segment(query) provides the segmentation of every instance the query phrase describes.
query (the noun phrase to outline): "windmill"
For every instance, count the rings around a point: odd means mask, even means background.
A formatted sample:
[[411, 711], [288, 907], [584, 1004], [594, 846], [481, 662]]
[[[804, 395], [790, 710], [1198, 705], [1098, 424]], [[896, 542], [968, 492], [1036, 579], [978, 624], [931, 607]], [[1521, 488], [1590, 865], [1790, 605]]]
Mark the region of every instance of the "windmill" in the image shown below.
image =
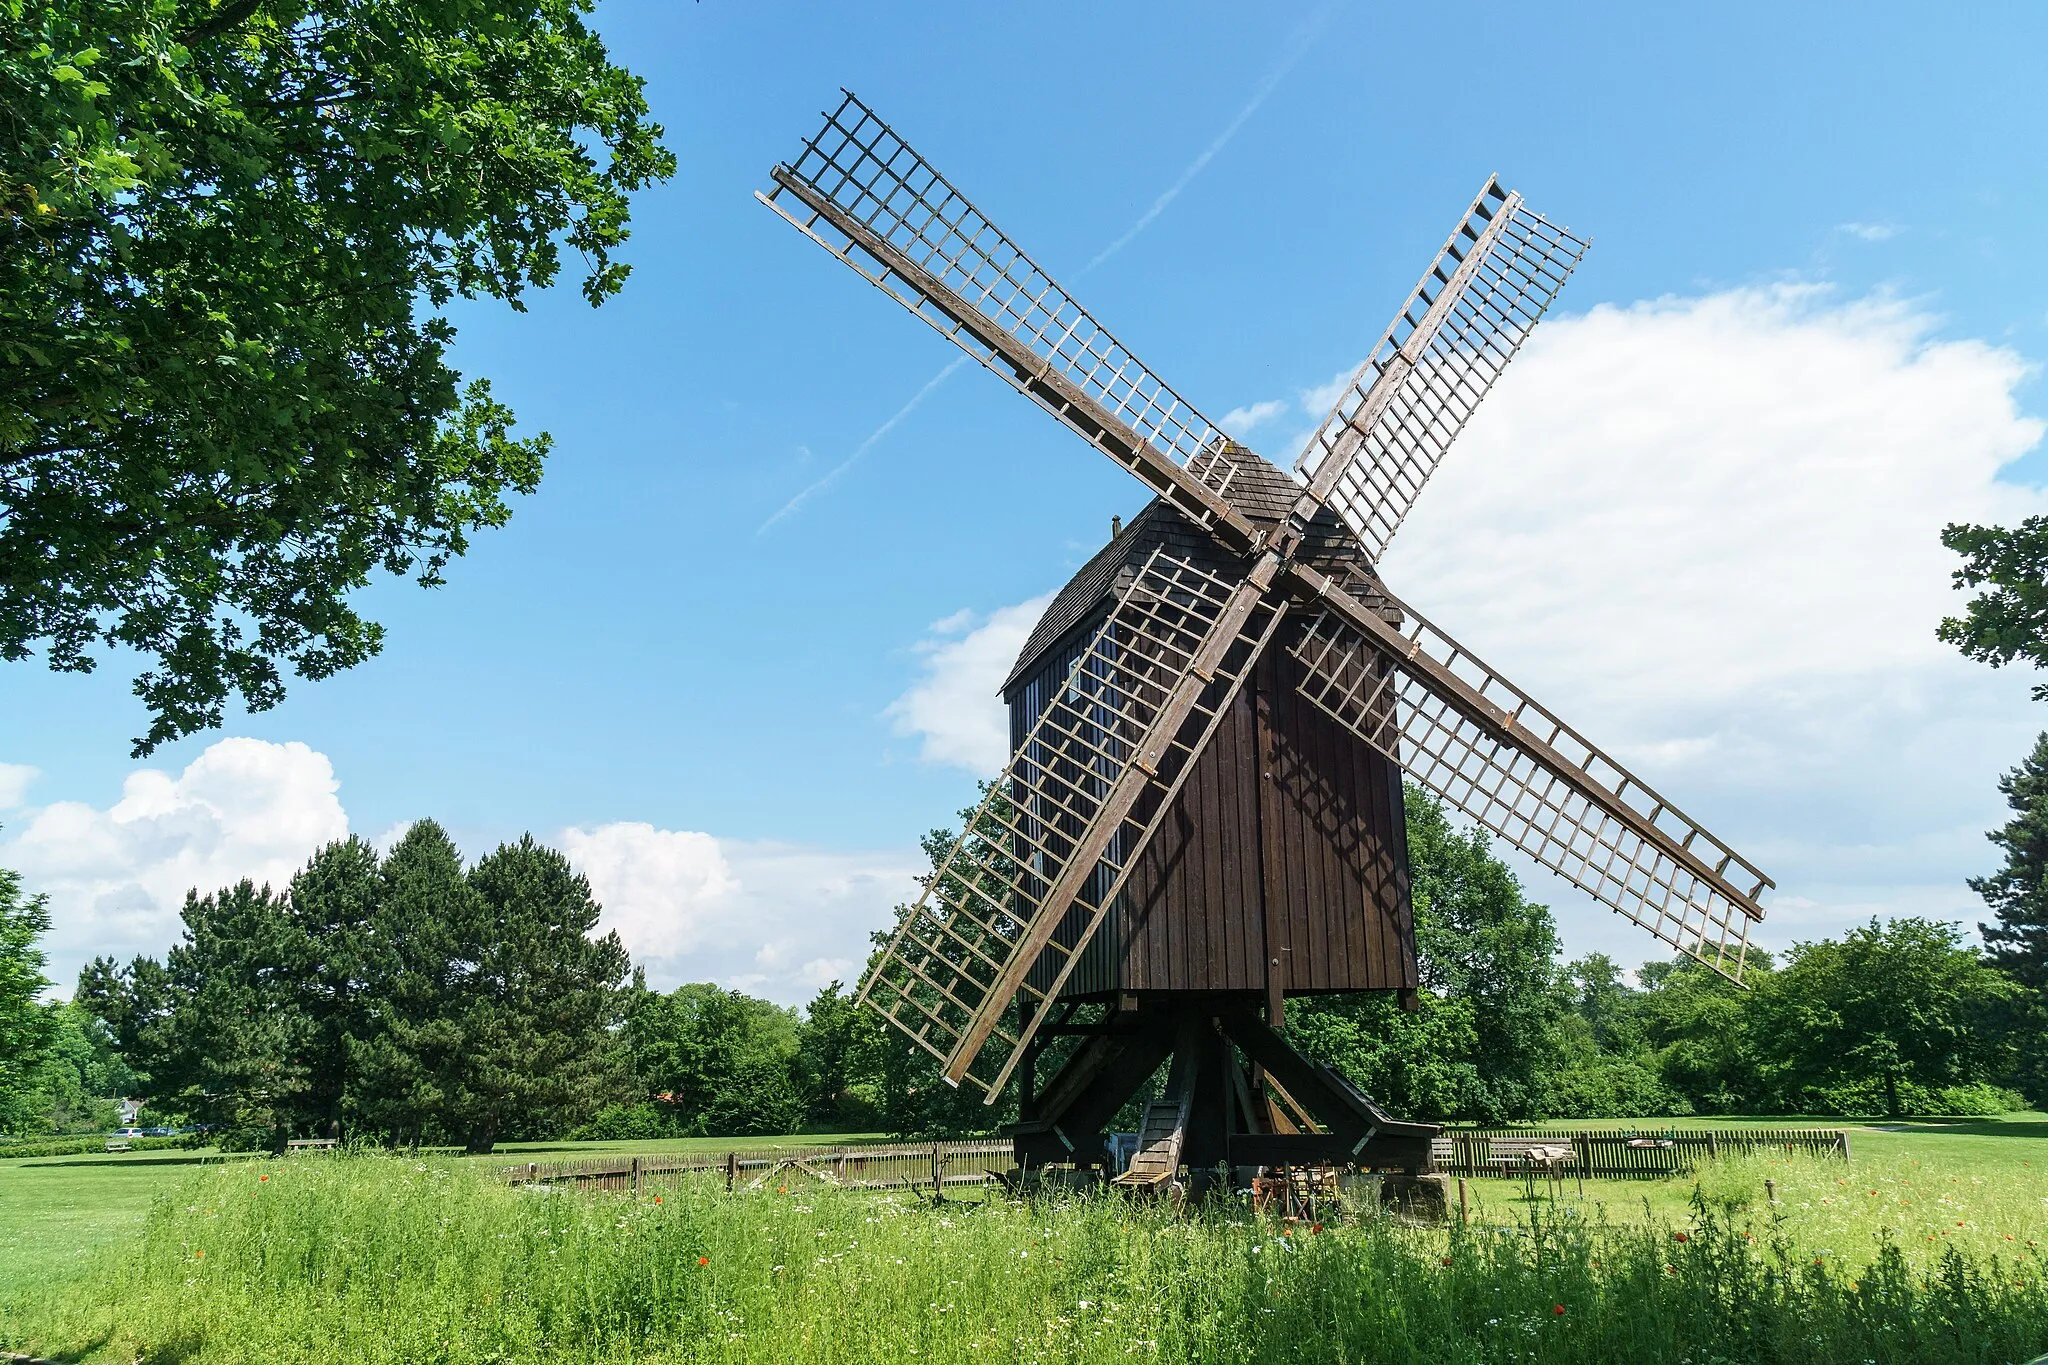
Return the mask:
[[1428, 478], [1586, 249], [1490, 178], [1298, 459], [1293, 479], [1236, 441], [1145, 366], [850, 91], [793, 163], [776, 166], [761, 201], [1139, 479], [1156, 498], [1055, 596], [1007, 682], [1013, 756], [871, 968], [859, 998], [938, 1063], [948, 1083], [978, 1087], [992, 1104], [1014, 1077], [1020, 1082], [1019, 1162], [1106, 1165], [1105, 1124], [1165, 1066], [1124, 1183], [1146, 1184], [1217, 1168], [1331, 1163], [1422, 1172], [1435, 1127], [1395, 1120], [1342, 1076], [1294, 1050], [1282, 1032], [1289, 993], [1418, 989], [1400, 775], [1666, 942], [1740, 984], [1748, 934], [1768, 877], [1387, 589], [1375, 567]]

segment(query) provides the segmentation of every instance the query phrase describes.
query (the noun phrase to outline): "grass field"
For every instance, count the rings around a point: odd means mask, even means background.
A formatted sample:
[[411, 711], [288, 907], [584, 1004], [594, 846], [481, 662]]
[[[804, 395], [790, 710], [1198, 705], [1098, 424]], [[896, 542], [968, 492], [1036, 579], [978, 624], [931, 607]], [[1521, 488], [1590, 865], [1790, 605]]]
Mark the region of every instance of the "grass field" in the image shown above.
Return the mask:
[[[741, 1198], [676, 1186], [635, 1197], [531, 1194], [495, 1184], [486, 1167], [537, 1149], [507, 1150], [489, 1161], [355, 1156], [193, 1163], [196, 1153], [0, 1162], [0, 1346], [94, 1360], [1110, 1360], [1579, 1360], [2022, 1361], [2048, 1349], [2048, 1117], [1855, 1130], [1853, 1161], [1757, 1157], [1714, 1164], [1694, 1182], [1587, 1182], [1585, 1198], [1527, 1201], [1514, 1181], [1472, 1181], [1473, 1229], [1404, 1228], [1379, 1219], [1288, 1229], [1236, 1208], [1185, 1219], [1111, 1202], [926, 1206], [906, 1197], [805, 1190]], [[553, 1145], [542, 1160], [575, 1152], [673, 1150], [682, 1144]]]

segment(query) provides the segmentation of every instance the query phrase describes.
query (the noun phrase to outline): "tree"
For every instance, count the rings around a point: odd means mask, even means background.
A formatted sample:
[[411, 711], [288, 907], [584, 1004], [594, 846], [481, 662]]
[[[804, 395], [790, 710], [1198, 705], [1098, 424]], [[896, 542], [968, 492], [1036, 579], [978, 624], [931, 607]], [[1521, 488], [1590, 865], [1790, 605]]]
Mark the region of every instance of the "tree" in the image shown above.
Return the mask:
[[352, 836], [319, 849], [293, 878], [285, 898], [295, 960], [289, 963], [295, 1010], [303, 1016], [309, 1039], [305, 1063], [308, 1081], [295, 1126], [323, 1136], [338, 1136], [352, 1076], [351, 1049], [355, 1040], [367, 1035], [372, 1006], [373, 936], [381, 888], [377, 850], [361, 838]]
[[525, 291], [555, 282], [565, 245], [587, 264], [581, 292], [595, 306], [622, 287], [629, 193], [674, 173], [636, 77], [614, 64], [584, 21], [592, 0], [446, 0], [430, 5], [358, 0], [0, 0], [0, 659], [42, 651], [56, 670], [89, 671], [102, 645], [135, 650], [148, 662], [133, 685], [151, 716], [136, 752], [219, 723], [230, 696], [259, 711], [284, 695], [280, 666], [317, 680], [378, 652], [383, 633], [347, 600], [379, 570], [434, 586], [473, 532], [505, 523], [509, 496], [536, 488], [549, 438], [514, 438], [514, 414], [447, 364], [451, 300], [491, 296], [521, 310]]
[[629, 959], [615, 932], [591, 939], [600, 914], [586, 881], [560, 852], [541, 846], [528, 835], [480, 859], [467, 876], [477, 895], [471, 913], [453, 927], [452, 1019], [461, 1045], [440, 1106], [439, 1121], [474, 1154], [489, 1153], [497, 1140], [519, 1132], [560, 1132], [622, 1094], [627, 1074], [614, 1031], [622, 1024]]
[[475, 936], [487, 913], [465, 874], [459, 851], [438, 822], [415, 821], [378, 866], [375, 906], [363, 958], [367, 965], [359, 1032], [349, 1036], [351, 1083], [344, 1102], [350, 1126], [395, 1142], [417, 1144], [442, 1136], [441, 1110], [462, 1065], [463, 1039], [457, 1017], [465, 971], [459, 944]]
[[1979, 926], [1992, 963], [2048, 1001], [2048, 733], [2043, 734], [2026, 760], [2001, 778], [1999, 786], [2016, 817], [1987, 836], [2004, 854], [2004, 865], [1994, 874], [1968, 882], [1994, 912], [1997, 923]]
[[1943, 1090], [1993, 1081], [2011, 1061], [1994, 1022], [2019, 988], [1963, 942], [1958, 926], [1916, 917], [1904, 917], [1853, 929], [1843, 940], [1796, 944], [1754, 1004], [1749, 1022], [1764, 1081], [1787, 1112], [1866, 1112], [1881, 1102], [1887, 1114], [1942, 1108]]
[[[1957, 589], [1986, 589], [1968, 603], [1963, 617], [1945, 619], [1938, 628], [1938, 638], [1957, 646], [1965, 656], [1997, 668], [2021, 659], [2038, 667], [2048, 666], [2048, 516], [2028, 518], [2015, 529], [1950, 523], [1941, 534], [1944, 546], [1964, 557], [1964, 565], [1952, 574]], [[2048, 700], [2048, 683], [2034, 687], [2035, 700]]]
[[880, 1119], [881, 1052], [886, 1045], [880, 1022], [872, 1012], [858, 1005], [836, 980], [819, 991], [807, 1007], [799, 1035], [798, 1070], [803, 1088], [810, 1098], [809, 1121], [820, 1126], [867, 1129]]
[[6, 1114], [24, 1105], [55, 1035], [53, 1021], [37, 1000], [50, 984], [41, 971], [47, 960], [38, 943], [51, 926], [45, 896], [23, 896], [18, 873], [0, 868], [0, 1126], [6, 1123]]
[[1697, 1111], [1708, 1113], [1760, 1112], [1772, 1107], [1760, 1069], [1753, 1026], [1757, 999], [1771, 990], [1772, 957], [1754, 945], [1747, 950], [1746, 991], [1699, 962], [1686, 958], [1647, 963], [1636, 973], [1642, 990], [1635, 1008], [1662, 1082]]
[[626, 1033], [639, 1100], [651, 1104], [667, 1131], [680, 1135], [748, 1135], [792, 1132], [803, 1126], [811, 1102], [799, 1070], [800, 1026], [796, 1012], [710, 983], [690, 983], [664, 994], [639, 989], [629, 1015]]

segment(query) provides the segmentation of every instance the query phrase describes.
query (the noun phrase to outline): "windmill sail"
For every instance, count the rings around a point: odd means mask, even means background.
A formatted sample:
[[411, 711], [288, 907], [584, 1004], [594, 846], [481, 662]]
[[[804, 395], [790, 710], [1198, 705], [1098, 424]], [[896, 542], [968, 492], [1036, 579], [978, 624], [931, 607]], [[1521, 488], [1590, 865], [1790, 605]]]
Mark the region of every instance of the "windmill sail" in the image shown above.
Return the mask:
[[[1266, 582], [1223, 579], [1163, 547], [1153, 553], [1071, 670], [1067, 681], [953, 844], [864, 981], [859, 997], [941, 1062], [948, 1080], [973, 1079], [993, 1098], [1000, 1091], [1038, 1022], [1037, 1011], [1012, 1009], [1021, 990], [1025, 1005], [1057, 994], [1248, 669], [1271, 636], [1285, 608], [1266, 600]], [[1026, 975], [1050, 958], [1050, 984], [1026, 990]]]
[[[1764, 915], [1756, 899], [1772, 883], [1759, 870], [1484, 663], [1389, 595], [1376, 610], [1332, 587], [1323, 597], [1330, 605], [1291, 648], [1308, 673], [1299, 688], [1307, 699], [1402, 767], [1423, 786], [1512, 845], [1678, 949], [1741, 983], [1749, 924]], [[1404, 626], [1388, 624], [1388, 614], [1399, 614]]]
[[1295, 467], [1317, 496], [1336, 508], [1377, 563], [1425, 484], [1482, 399], [1546, 310], [1588, 244], [1527, 210], [1519, 197], [1490, 179], [1307, 446]]
[[774, 168], [775, 189], [757, 198], [1164, 496], [1199, 524], [1219, 526], [1243, 547], [1252, 539], [1243, 519], [1222, 498], [1237, 469], [1226, 434], [1148, 368], [850, 91], [792, 165]]

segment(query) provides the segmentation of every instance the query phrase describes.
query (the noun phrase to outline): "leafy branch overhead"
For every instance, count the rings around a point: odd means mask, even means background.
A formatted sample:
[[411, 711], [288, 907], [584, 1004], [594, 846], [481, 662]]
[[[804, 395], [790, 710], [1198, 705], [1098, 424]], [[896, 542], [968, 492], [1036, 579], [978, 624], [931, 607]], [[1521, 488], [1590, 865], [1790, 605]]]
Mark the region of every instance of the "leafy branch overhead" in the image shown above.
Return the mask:
[[422, 7], [385, 0], [0, 0], [0, 657], [85, 672], [109, 646], [134, 650], [144, 662], [134, 687], [151, 715], [136, 752], [219, 722], [230, 697], [262, 710], [284, 695], [283, 668], [316, 680], [377, 653], [383, 632], [347, 602], [378, 570], [435, 585], [475, 531], [505, 523], [511, 497], [537, 487], [549, 437], [515, 437], [513, 412], [447, 364], [452, 299], [494, 297], [512, 305], [558, 279], [565, 250], [582, 262], [582, 294], [594, 306], [622, 288], [629, 193], [674, 174], [637, 76], [614, 64], [586, 22], [591, 0], [448, 0]]
[[[2011, 529], [1961, 524], [1947, 525], [1942, 534], [1943, 546], [1965, 557], [1964, 565], [1952, 574], [1956, 588], [1979, 592], [1966, 606], [1964, 617], [1944, 619], [1938, 630], [1939, 639], [1957, 646], [1966, 656], [1996, 668], [2020, 659], [2039, 667], [2048, 666], [2048, 517], [2036, 516]], [[2048, 700], [2048, 683], [2034, 687], [2035, 700]]]

